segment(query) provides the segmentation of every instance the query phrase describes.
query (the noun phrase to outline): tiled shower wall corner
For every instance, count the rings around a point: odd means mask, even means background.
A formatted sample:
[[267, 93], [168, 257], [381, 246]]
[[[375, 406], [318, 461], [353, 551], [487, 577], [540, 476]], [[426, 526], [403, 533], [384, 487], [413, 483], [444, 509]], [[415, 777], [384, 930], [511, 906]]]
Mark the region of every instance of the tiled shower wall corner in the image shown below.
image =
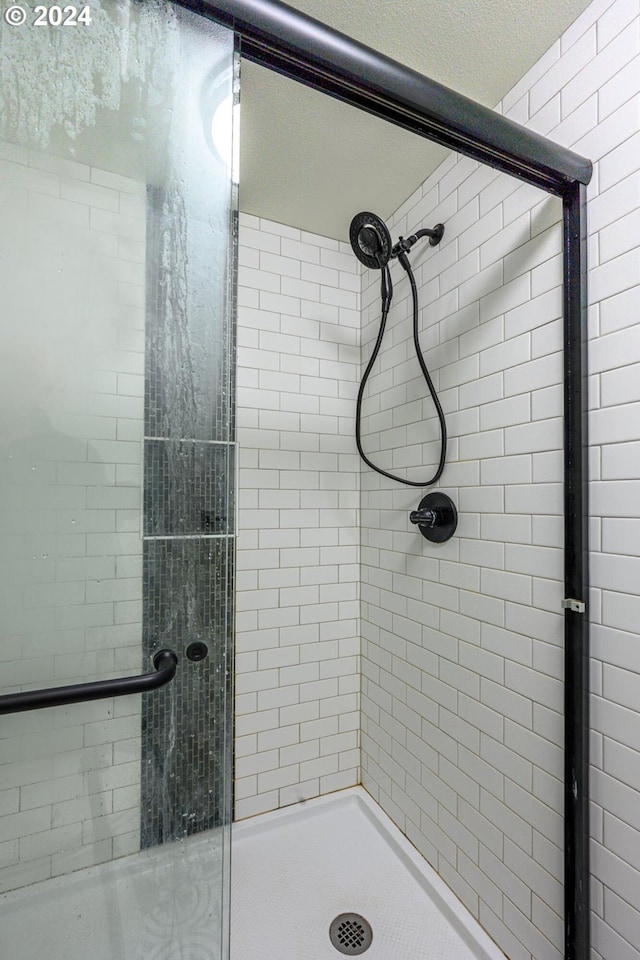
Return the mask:
[[[15, 351], [4, 348], [2, 382], [4, 412], [15, 410], [16, 438], [2, 437], [2, 579], [5, 638], [0, 651], [3, 684], [47, 686], [139, 672], [140, 663], [142, 541], [139, 536], [144, 382], [145, 185], [98, 169], [0, 143], [2, 236], [12, 238], [0, 264], [0, 281], [7, 291], [16, 272], [28, 268], [14, 315]], [[140, 760], [140, 699], [135, 697], [4, 716], [0, 736], [0, 888], [6, 890], [139, 850]], [[32, 405], [48, 414], [18, 419]]]
[[[456, 535], [444, 545], [431, 544], [410, 524], [408, 515], [424, 494], [366, 473], [362, 480], [362, 747], [363, 783], [511, 958], [559, 957], [562, 940], [562, 678], [563, 620], [560, 611], [562, 571], [562, 291], [560, 202], [467, 160], [453, 157], [392, 218], [393, 236], [442, 221], [447, 232], [438, 250], [424, 247], [413, 256], [423, 308], [420, 338], [446, 414], [449, 437], [447, 465], [438, 486], [453, 497], [460, 513]], [[364, 444], [380, 464], [415, 479], [432, 476], [438, 461], [438, 426], [412, 351], [408, 282], [394, 266], [394, 286], [399, 301], [390, 316], [391, 330], [365, 407]], [[362, 296], [366, 306], [363, 340], [370, 347], [378, 326], [378, 281], [374, 275]]]
[[239, 255], [238, 392], [239, 496], [237, 571], [236, 778], [236, 819], [359, 783], [359, 465], [354, 442], [354, 411], [360, 363], [360, 270], [347, 244], [241, 214]]
[[[561, 238], [558, 201], [465, 159], [451, 156], [393, 216], [393, 236], [443, 220], [446, 234], [440, 248], [413, 250], [422, 295], [421, 337], [447, 416], [451, 438], [448, 465], [439, 486], [454, 496], [461, 513], [457, 537], [436, 548], [410, 529], [407, 514], [418, 498], [364, 470], [362, 480], [363, 782], [513, 960], [558, 960], [563, 955], [562, 844], [563, 630], [560, 612], [562, 560]], [[593, 829], [593, 956], [606, 960], [638, 960], [640, 953], [638, 891], [640, 880], [640, 588], [639, 374], [640, 258], [640, 5], [638, 0], [596, 0], [503, 100], [504, 114], [594, 160], [594, 178], [588, 189], [592, 479]], [[406, 281], [398, 277], [391, 335], [370, 388], [365, 445], [382, 464], [408, 469], [413, 478], [436, 461], [438, 429], [411, 356]], [[368, 357], [378, 315], [377, 278], [364, 276], [363, 348]]]

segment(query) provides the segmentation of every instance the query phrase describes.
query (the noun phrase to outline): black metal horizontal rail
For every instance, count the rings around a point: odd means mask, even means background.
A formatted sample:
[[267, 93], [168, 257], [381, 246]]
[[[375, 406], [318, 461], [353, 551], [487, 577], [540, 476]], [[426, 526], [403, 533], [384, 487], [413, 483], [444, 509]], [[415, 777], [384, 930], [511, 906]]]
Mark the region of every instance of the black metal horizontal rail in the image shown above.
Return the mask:
[[241, 52], [244, 57], [390, 121], [495, 168], [505, 171], [560, 196], [575, 180], [587, 185], [592, 175], [592, 165], [589, 160], [486, 107], [277, 0], [176, 0], [183, 6], [232, 28], [241, 40]]
[[175, 675], [178, 659], [174, 651], [166, 648], [155, 653], [153, 659], [154, 671], [141, 675], [94, 682], [76, 684], [23, 692], [0, 696], [0, 714], [5, 714], [74, 703], [146, 692], [160, 687], [170, 682]]

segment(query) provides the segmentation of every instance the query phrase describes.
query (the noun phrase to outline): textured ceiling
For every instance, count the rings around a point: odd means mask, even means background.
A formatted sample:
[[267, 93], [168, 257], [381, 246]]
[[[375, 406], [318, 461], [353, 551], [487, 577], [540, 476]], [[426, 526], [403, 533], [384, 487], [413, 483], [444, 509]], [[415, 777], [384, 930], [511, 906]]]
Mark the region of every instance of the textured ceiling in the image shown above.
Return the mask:
[[[447, 151], [424, 139], [244, 60], [241, 79], [240, 206], [243, 211], [338, 239], [345, 239], [353, 214], [368, 208], [387, 218], [439, 163]], [[293, 0], [290, 5], [491, 108], [496, 104], [578, 16], [591, 0], [321, 0]]]

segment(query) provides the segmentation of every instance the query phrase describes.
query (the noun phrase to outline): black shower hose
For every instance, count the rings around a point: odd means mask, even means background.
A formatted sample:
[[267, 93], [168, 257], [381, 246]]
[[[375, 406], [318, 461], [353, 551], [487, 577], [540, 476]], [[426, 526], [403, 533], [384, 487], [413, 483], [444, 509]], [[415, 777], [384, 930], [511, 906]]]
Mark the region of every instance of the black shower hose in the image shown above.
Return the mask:
[[359, 454], [366, 464], [379, 474], [388, 478], [407, 485], [417, 487], [430, 486], [437, 482], [443, 471], [446, 457], [447, 433], [444, 414], [421, 350], [418, 333], [418, 292], [414, 274], [406, 254], [402, 251], [397, 258], [410, 279], [413, 305], [413, 338], [416, 356], [436, 409], [439, 419], [441, 439], [441, 450], [439, 463], [435, 473], [429, 480], [413, 481], [392, 474], [375, 465], [364, 452], [361, 442], [361, 411], [364, 392], [367, 381], [380, 349], [384, 334], [392, 297], [392, 284], [388, 265], [381, 265], [382, 274], [381, 285], [382, 310], [381, 321], [377, 339], [359, 388], [356, 407], [356, 442]]

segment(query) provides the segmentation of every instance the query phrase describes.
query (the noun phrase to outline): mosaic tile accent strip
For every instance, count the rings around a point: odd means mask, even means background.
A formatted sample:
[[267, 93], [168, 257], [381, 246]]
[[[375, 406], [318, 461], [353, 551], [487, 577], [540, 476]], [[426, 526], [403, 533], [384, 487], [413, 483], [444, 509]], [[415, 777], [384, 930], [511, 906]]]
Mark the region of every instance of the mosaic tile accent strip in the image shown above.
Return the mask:
[[[179, 656], [178, 670], [172, 683], [143, 699], [142, 726], [142, 783], [141, 848], [184, 837], [230, 821], [230, 779], [231, 724], [228, 719], [231, 676], [227, 668], [233, 613], [232, 538], [148, 540], [144, 541], [143, 606], [143, 634], [144, 664], [148, 664], [156, 650], [171, 646]], [[207, 658], [193, 663], [187, 656], [187, 649], [194, 640], [208, 645]]]
[[200, 210], [187, 209], [179, 185], [169, 189], [150, 188], [148, 192], [147, 243], [151, 254], [147, 260], [145, 407], [145, 434], [152, 437], [226, 441], [231, 438], [233, 395], [230, 385], [234, 355], [230, 349], [234, 314], [230, 300], [229, 271], [224, 248], [233, 249], [234, 240], [228, 211], [205, 218]]
[[143, 520], [145, 536], [166, 536], [226, 534], [233, 531], [234, 448], [226, 444], [203, 443], [189, 440], [164, 440], [146, 439], [144, 447], [144, 497]]
[[[145, 848], [230, 822], [232, 780], [230, 670], [233, 640], [234, 460], [234, 420], [235, 308], [230, 273], [237, 249], [237, 218], [232, 208], [236, 198], [228, 180], [213, 184], [199, 175], [211, 159], [190, 154], [184, 174], [161, 188], [149, 188], [147, 199], [147, 239], [146, 314], [143, 599], [143, 661], [147, 666], [154, 651], [168, 645], [179, 655], [178, 673], [170, 685], [142, 701], [142, 761], [141, 846]], [[207, 644], [208, 657], [195, 662], [186, 656], [193, 641]]]

